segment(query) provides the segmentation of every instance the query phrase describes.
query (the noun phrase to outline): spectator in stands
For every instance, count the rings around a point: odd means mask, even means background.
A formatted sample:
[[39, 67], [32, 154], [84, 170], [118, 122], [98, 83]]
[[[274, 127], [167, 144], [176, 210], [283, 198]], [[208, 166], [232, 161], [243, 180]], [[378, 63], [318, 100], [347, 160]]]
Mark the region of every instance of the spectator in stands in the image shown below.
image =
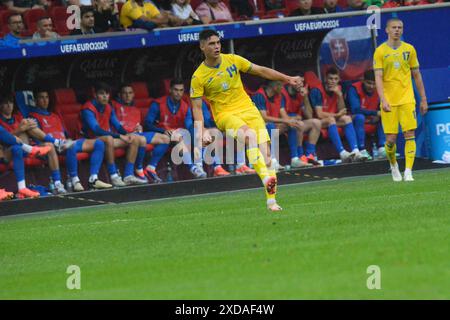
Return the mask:
[[[45, 156], [50, 150], [50, 146], [31, 146], [28, 144], [23, 143], [21, 139], [11, 134], [4, 126], [3, 121], [0, 121], [0, 149], [2, 156], [0, 159], [7, 164], [12, 160], [13, 162], [13, 169], [18, 186], [18, 191], [17, 198], [35, 198], [39, 197], [39, 193], [31, 190], [26, 187], [25, 177], [24, 158], [26, 156], [33, 158], [37, 156]], [[12, 197], [11, 193], [7, 192], [3, 189], [0, 189], [0, 200], [11, 199]], [[4, 100], [4, 98], [0, 98], [0, 108], [5, 102], [10, 103]]]
[[63, 3], [66, 7], [71, 5], [75, 5], [80, 7], [85, 6], [92, 6], [92, 0], [62, 0]]
[[[95, 89], [94, 99], [85, 103], [81, 108], [82, 130], [83, 135], [87, 138], [97, 138], [101, 140], [105, 143], [105, 157], [112, 184], [117, 187], [122, 187], [127, 185], [142, 184], [146, 182], [134, 176], [133, 172], [139, 144], [139, 137], [133, 134], [129, 134], [120, 123], [112, 107], [109, 102], [110, 96], [110, 89], [108, 85], [101, 82], [95, 84]], [[126, 148], [126, 162], [124, 172], [124, 179], [122, 180], [116, 167], [114, 150], [118, 148]]]
[[81, 15], [80, 24], [80, 29], [76, 29], [72, 30], [71, 35], [85, 35], [94, 34], [96, 33], [95, 26], [95, 21], [94, 10], [92, 6], [82, 6], [80, 9], [80, 17]]
[[401, 0], [387, 0], [382, 6], [382, 8], [393, 8], [400, 7], [401, 5]]
[[172, 13], [171, 1], [169, 0], [154, 0], [153, 3], [157, 8], [160, 12], [168, 16], [168, 26], [176, 27], [179, 26], [183, 25], [183, 20], [178, 17]]
[[183, 25], [195, 25], [202, 24], [197, 14], [195, 13], [190, 4], [190, 0], [174, 0], [172, 3], [172, 13], [180, 19], [181, 19]]
[[59, 168], [58, 154], [55, 148], [57, 146], [58, 152], [62, 152], [72, 147], [74, 141], [57, 138], [45, 133], [39, 128], [35, 119], [27, 118], [24, 119], [20, 114], [14, 112], [14, 99], [10, 94], [1, 98], [0, 103], [0, 123], [7, 131], [21, 139], [22, 142], [28, 143], [30, 138], [43, 143], [44, 145], [49, 146], [48, 157], [49, 167], [51, 171], [51, 176], [54, 182], [57, 194], [62, 194], [67, 193], [61, 181], [61, 176]]
[[41, 17], [37, 22], [37, 31], [33, 34], [32, 39], [58, 39], [59, 35], [55, 32], [53, 30], [53, 26], [52, 21], [50, 17], [44, 16], [46, 17]]
[[266, 11], [280, 9], [284, 9], [284, 1], [282, 0], [265, 0], [264, 3], [265, 3], [265, 7]]
[[353, 117], [353, 122], [358, 141], [358, 147], [362, 154], [370, 158], [370, 156], [366, 149], [365, 142], [366, 135], [365, 132], [365, 123], [376, 125], [377, 129], [378, 143], [378, 152], [379, 156], [384, 158], [386, 155], [384, 147], [385, 141], [386, 140], [381, 121], [380, 100], [376, 90], [374, 70], [367, 70], [364, 74], [364, 80], [352, 84], [348, 90], [347, 97], [348, 105], [350, 106]]
[[348, 5], [345, 11], [353, 11], [366, 10], [368, 6], [363, 0], [347, 0]]
[[338, 0], [324, 0], [323, 9], [324, 13], [333, 13], [342, 12], [343, 10], [341, 7], [336, 4], [338, 4]]
[[21, 34], [24, 30], [24, 26], [23, 19], [21, 15], [16, 13], [8, 17], [8, 25], [10, 32], [4, 37], [3, 42], [4, 40], [4, 45], [10, 47], [17, 47], [19, 44], [19, 42], [22, 38]]
[[118, 14], [118, 10], [117, 6], [110, 0], [93, 0], [94, 13], [95, 29], [96, 33], [101, 33], [111, 31], [115, 31], [120, 29], [120, 26]]
[[298, 0], [299, 4], [299, 8], [298, 8], [290, 13], [290, 16], [304, 16], [309, 15], [320, 14], [324, 13], [324, 9], [316, 7], [312, 7], [312, 0]]
[[381, 7], [383, 5], [384, 1], [385, 0], [364, 0], [365, 3], [367, 7], [374, 6]]
[[[122, 84], [119, 89], [119, 94], [115, 101], [111, 102], [117, 117], [121, 124], [128, 133], [133, 133], [138, 136], [140, 142], [136, 160], [136, 176], [141, 179], [158, 183], [162, 181], [157, 174], [156, 167], [168, 149], [170, 142], [169, 136], [158, 132], [143, 132], [143, 128], [141, 124], [141, 112], [134, 104], [134, 92], [133, 87], [129, 84]], [[145, 170], [143, 165], [146, 152], [146, 147], [149, 143], [155, 145], [155, 146], [152, 152], [152, 156]]]
[[[85, 139], [84, 138], [75, 141], [72, 147], [65, 151], [66, 161], [66, 167], [72, 183], [74, 191], [78, 192], [85, 191], [78, 176], [78, 166], [77, 153], [84, 152], [91, 153], [90, 162], [90, 176], [88, 182], [90, 188], [97, 189], [103, 189], [112, 188], [112, 185], [99, 180], [98, 176], [104, 156], [105, 146], [104, 142], [98, 139]], [[66, 133], [59, 115], [50, 111], [50, 101], [48, 91], [36, 89], [34, 93], [36, 107], [29, 108], [29, 116], [36, 120], [39, 127], [44, 133], [50, 135], [55, 138], [66, 139]]]
[[30, 9], [42, 9], [46, 10], [50, 5], [50, 2], [47, 0], [1, 0], [0, 3], [7, 7], [7, 9], [15, 13], [23, 14], [26, 11]]
[[[351, 117], [347, 115], [347, 111], [343, 96], [341, 87], [339, 85], [340, 77], [337, 70], [333, 67], [327, 70], [324, 83], [313, 86], [310, 91], [309, 98], [313, 107], [317, 117], [322, 123], [322, 127], [327, 128], [330, 139], [338, 152], [343, 162], [350, 162], [354, 160], [359, 161], [364, 161], [368, 159], [358, 149], [356, 134], [353, 126]], [[337, 126], [344, 128], [345, 135], [352, 151], [348, 152], [344, 148], [338, 131]]]
[[253, 17], [255, 12], [259, 9], [263, 9], [257, 7], [258, 5], [258, 1], [256, 0], [231, 0], [230, 3], [232, 9], [240, 16]]
[[128, 0], [123, 6], [120, 13], [120, 21], [121, 25], [125, 28], [141, 28], [150, 31], [156, 28], [161, 27], [167, 26], [169, 22], [169, 15], [165, 12], [160, 12], [154, 4], [150, 2], [144, 2], [144, 0]]
[[190, 141], [183, 141], [182, 131], [177, 129], [185, 129], [191, 132], [193, 131], [193, 124], [192, 111], [188, 103], [183, 100], [184, 90], [184, 83], [182, 79], [173, 79], [170, 84], [170, 90], [169, 95], [160, 98], [152, 103], [146, 117], [144, 127], [145, 131], [153, 131], [168, 135], [173, 143], [182, 143], [183, 158], [183, 162], [188, 165], [191, 172], [196, 178], [204, 178], [208, 175], [204, 171], [201, 163], [193, 163], [190, 151]]
[[[308, 90], [305, 85], [303, 75], [299, 75], [301, 79], [301, 83], [299, 87], [295, 87], [290, 85], [285, 85], [281, 92], [282, 96], [282, 106], [284, 105], [285, 112], [289, 117], [298, 121], [301, 125], [304, 133], [308, 133], [308, 140], [305, 144], [305, 151], [303, 148], [303, 135], [300, 135], [291, 137], [292, 133], [288, 136], [288, 139], [294, 139], [298, 140], [296, 144], [293, 140], [289, 144], [292, 158], [295, 159], [298, 157], [300, 161], [314, 165], [320, 165], [316, 158], [316, 145], [320, 136], [321, 122], [320, 120], [313, 117], [313, 112], [311, 104], [308, 97]], [[284, 116], [284, 111], [280, 113]]]
[[208, 24], [215, 20], [226, 21], [233, 21], [233, 19], [230, 11], [226, 4], [219, 0], [206, 0], [197, 7], [195, 11], [201, 20], [204, 24]]

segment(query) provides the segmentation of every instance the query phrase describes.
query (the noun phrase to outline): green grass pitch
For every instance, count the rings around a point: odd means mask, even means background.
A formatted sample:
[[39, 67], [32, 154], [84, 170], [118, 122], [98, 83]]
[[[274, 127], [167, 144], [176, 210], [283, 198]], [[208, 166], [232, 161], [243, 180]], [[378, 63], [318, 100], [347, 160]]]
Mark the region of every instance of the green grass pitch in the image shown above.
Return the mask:
[[[296, 299], [450, 299], [450, 169], [416, 172], [414, 183], [393, 183], [389, 175], [355, 178], [280, 187], [278, 199], [285, 211], [274, 214], [265, 210], [263, 189], [95, 208], [81, 209], [0, 219], [0, 299]], [[66, 286], [68, 265], [79, 265], [81, 272], [81, 290], [69, 290]], [[369, 276], [366, 269], [371, 265], [379, 266], [381, 273], [381, 289], [369, 290], [366, 283]]]

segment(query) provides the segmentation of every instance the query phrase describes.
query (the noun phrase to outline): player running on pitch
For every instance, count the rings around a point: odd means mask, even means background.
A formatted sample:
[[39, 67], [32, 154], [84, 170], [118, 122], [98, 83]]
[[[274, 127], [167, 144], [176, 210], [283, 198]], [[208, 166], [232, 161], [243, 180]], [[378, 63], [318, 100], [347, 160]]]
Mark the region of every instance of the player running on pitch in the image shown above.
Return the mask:
[[390, 163], [392, 176], [394, 181], [402, 181], [402, 177], [396, 159], [396, 142], [399, 124], [401, 125], [405, 140], [405, 164], [404, 181], [414, 181], [412, 174], [412, 169], [416, 152], [415, 131], [417, 124], [415, 106], [415, 101], [411, 76], [413, 76], [421, 98], [420, 107], [420, 111], [422, 115], [426, 113], [428, 109], [424, 86], [419, 68], [419, 64], [415, 48], [411, 45], [400, 40], [403, 33], [403, 23], [400, 19], [394, 18], [387, 21], [386, 32], [388, 36], [388, 40], [376, 49], [374, 55], [374, 66], [377, 91], [381, 102], [381, 115], [382, 123], [386, 137], [386, 146], [385, 144], [386, 155]]
[[[248, 146], [247, 153], [248, 160], [252, 164], [263, 183], [266, 191], [268, 209], [272, 211], [279, 211], [283, 209], [277, 204], [275, 197], [277, 184], [276, 171], [267, 168], [270, 164], [270, 149], [268, 145], [270, 141], [269, 135], [265, 127], [265, 123], [258, 110], [245, 91], [240, 76], [240, 72], [245, 72], [271, 80], [278, 80], [298, 87], [301, 83], [300, 77], [291, 77], [274, 70], [254, 64], [240, 56], [232, 54], [222, 54], [220, 38], [216, 31], [208, 29], [201, 32], [199, 37], [201, 50], [206, 58], [192, 75], [190, 96], [192, 101], [194, 121], [201, 125], [204, 145], [212, 142], [212, 138], [204, 129], [201, 98], [204, 96], [210, 103], [214, 118], [218, 128], [222, 131], [232, 131], [234, 136], [240, 143], [244, 143]], [[258, 146], [252, 145], [251, 141], [256, 141]]]

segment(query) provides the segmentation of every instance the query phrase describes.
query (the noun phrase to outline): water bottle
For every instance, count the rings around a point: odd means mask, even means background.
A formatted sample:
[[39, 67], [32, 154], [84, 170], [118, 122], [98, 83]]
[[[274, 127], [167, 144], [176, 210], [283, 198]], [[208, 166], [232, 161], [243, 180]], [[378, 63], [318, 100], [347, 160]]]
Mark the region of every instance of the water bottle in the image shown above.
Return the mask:
[[379, 157], [378, 148], [375, 142], [374, 141], [372, 148], [372, 154], [374, 159], [378, 158]]
[[170, 162], [168, 162], [167, 165], [167, 182], [173, 182], [172, 169]]
[[73, 192], [73, 187], [72, 180], [70, 176], [70, 175], [67, 176], [66, 185], [66, 191], [69, 192]]
[[54, 183], [52, 178], [50, 176], [49, 187], [49, 191], [51, 194], [55, 194], [56, 192], [55, 184]]

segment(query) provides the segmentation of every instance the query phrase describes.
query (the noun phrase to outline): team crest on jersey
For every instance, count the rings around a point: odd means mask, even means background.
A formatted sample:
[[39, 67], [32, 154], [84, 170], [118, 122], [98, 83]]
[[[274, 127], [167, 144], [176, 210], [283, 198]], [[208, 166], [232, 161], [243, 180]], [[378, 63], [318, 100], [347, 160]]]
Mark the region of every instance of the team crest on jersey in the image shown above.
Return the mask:
[[347, 64], [349, 56], [349, 49], [347, 41], [343, 38], [338, 38], [340, 39], [331, 39], [329, 45], [332, 56], [332, 58], [335, 64], [340, 70], [344, 70]]
[[229, 84], [225, 82], [223, 82], [222, 85], [223, 90], [226, 91], [229, 89]]

